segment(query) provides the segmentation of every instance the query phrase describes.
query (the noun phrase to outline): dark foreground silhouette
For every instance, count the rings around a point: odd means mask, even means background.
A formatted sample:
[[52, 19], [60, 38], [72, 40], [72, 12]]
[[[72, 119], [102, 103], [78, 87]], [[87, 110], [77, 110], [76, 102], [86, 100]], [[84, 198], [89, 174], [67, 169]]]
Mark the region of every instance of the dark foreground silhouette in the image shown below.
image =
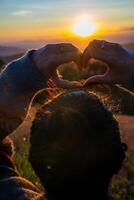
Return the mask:
[[11, 142], [7, 137], [0, 146], [0, 200], [6, 200], [23, 199], [27, 200], [34, 199], [38, 200], [45, 199], [51, 200], [82, 199], [101, 199], [105, 200], [108, 199], [108, 186], [113, 175], [117, 173], [121, 167], [123, 159], [125, 158], [126, 145], [121, 142], [118, 124], [112, 113], [107, 109], [98, 97], [91, 93], [79, 90], [75, 90], [62, 94], [45, 104], [37, 114], [31, 129], [31, 146], [29, 155], [29, 159], [35, 172], [39, 177], [45, 189], [46, 193], [44, 194], [30, 182], [19, 175], [12, 160], [12, 154], [13, 150]]
[[108, 186], [113, 175], [118, 173], [119, 169], [121, 168], [122, 162], [125, 157], [126, 145], [121, 143], [120, 132], [117, 121], [112, 114], [94, 94], [78, 90], [76, 91], [68, 92], [57, 97], [45, 104], [37, 114], [32, 126], [31, 133], [31, 147], [29, 157], [29, 159], [36, 173], [39, 177], [47, 192], [47, 196], [48, 200], [71, 199], [108, 199]]

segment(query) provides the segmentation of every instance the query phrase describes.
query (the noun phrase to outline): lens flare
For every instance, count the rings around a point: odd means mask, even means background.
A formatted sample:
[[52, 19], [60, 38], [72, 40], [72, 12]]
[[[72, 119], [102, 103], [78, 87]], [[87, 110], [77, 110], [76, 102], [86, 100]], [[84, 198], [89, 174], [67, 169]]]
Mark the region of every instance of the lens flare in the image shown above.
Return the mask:
[[97, 27], [95, 23], [91, 22], [87, 19], [84, 19], [84, 18], [80, 20], [74, 25], [73, 30], [74, 33], [82, 37], [90, 36], [91, 35], [95, 33], [97, 29]]

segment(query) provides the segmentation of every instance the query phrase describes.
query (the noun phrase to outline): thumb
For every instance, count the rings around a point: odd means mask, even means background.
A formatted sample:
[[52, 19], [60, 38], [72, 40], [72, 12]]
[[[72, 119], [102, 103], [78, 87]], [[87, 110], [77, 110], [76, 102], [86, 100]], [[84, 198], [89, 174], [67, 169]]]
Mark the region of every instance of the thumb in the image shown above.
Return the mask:
[[96, 75], [87, 79], [84, 83], [83, 86], [86, 86], [90, 84], [111, 84], [112, 83], [111, 76], [110, 78], [108, 74], [103, 74], [105, 75]]
[[82, 84], [80, 82], [76, 81], [70, 81], [62, 79], [61, 79], [59, 74], [58, 71], [55, 71], [52, 76], [51, 78], [54, 83], [59, 87], [65, 89], [80, 88], [82, 87]]

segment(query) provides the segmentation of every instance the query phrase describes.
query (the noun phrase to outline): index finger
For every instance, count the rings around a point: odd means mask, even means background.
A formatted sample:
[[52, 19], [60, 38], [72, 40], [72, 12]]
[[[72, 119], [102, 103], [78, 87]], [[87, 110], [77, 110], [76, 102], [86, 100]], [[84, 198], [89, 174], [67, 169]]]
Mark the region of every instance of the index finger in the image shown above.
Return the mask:
[[110, 43], [103, 40], [93, 40], [93, 41], [89, 43], [89, 44], [85, 50], [82, 56], [82, 68], [86, 68], [90, 59], [93, 58], [99, 60], [100, 60], [107, 63], [108, 64], [110, 63], [108, 63], [110, 59], [110, 53], [109, 51], [110, 47], [108, 47], [108, 43], [109, 45]]
[[50, 69], [52, 70], [56, 70], [58, 66], [69, 62], [73, 62], [72, 61], [76, 63], [76, 64], [80, 69], [81, 60], [82, 52], [81, 54], [80, 50], [71, 44], [60, 44], [57, 46], [58, 50], [55, 54], [54, 52], [53, 55], [51, 58], [52, 61], [50, 62], [51, 64]]
[[61, 79], [59, 74], [58, 71], [55, 71], [52, 76], [51, 78], [54, 83], [59, 87], [63, 88], [64, 89], [79, 88], [83, 87], [81, 86], [83, 85], [79, 82], [75, 81], [70, 81], [63, 79]]
[[90, 47], [88, 46], [85, 50], [82, 56], [81, 63], [81, 67], [82, 69], [87, 67], [88, 64], [90, 59], [91, 59], [91, 56], [89, 50]]

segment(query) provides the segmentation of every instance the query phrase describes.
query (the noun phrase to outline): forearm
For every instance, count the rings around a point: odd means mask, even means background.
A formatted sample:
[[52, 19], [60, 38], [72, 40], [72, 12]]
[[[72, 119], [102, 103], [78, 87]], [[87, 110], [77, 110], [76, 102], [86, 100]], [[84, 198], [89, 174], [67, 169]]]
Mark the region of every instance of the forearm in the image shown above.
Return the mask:
[[26, 116], [29, 108], [29, 106], [33, 98], [37, 92], [45, 87], [46, 81], [46, 80], [43, 75], [39, 71], [31, 60], [30, 58], [31, 52], [30, 52], [23, 57], [7, 65], [0, 75], [0, 92], [1, 90], [0, 99], [0, 140], [2, 139], [9, 134], [20, 125]]

